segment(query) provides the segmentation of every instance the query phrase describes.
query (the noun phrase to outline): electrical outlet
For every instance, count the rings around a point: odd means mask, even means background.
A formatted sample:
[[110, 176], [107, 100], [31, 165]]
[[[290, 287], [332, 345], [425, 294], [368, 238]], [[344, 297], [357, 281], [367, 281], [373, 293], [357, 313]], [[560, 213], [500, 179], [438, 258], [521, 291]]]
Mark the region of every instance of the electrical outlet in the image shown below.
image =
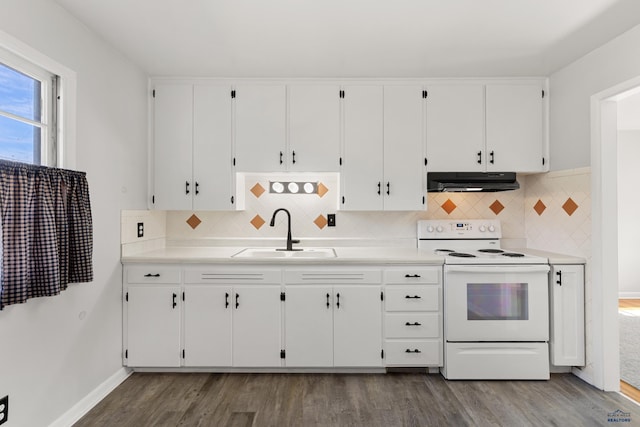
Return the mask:
[[335, 214], [328, 214], [327, 217], [327, 225], [330, 227], [335, 227], [336, 225], [336, 221]]
[[144, 223], [140, 222], [138, 223], [137, 224], [137, 237], [140, 238], [144, 236]]
[[0, 425], [5, 423], [8, 419], [8, 395], [0, 399]]

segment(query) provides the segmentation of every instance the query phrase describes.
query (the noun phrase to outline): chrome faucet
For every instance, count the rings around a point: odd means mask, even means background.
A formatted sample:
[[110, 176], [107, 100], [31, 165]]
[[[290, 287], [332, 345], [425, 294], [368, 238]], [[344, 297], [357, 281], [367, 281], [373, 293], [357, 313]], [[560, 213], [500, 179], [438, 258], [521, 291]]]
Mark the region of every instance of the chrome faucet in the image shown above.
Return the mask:
[[287, 214], [288, 220], [288, 229], [287, 238], [286, 249], [278, 249], [276, 250], [291, 251], [300, 251], [303, 249], [293, 249], [293, 243], [300, 243], [300, 240], [292, 240], [291, 229], [291, 214], [287, 209], [283, 208], [278, 208], [280, 209], [275, 210], [271, 219], [270, 224], [271, 228], [275, 226], [275, 217], [278, 212], [283, 211]]

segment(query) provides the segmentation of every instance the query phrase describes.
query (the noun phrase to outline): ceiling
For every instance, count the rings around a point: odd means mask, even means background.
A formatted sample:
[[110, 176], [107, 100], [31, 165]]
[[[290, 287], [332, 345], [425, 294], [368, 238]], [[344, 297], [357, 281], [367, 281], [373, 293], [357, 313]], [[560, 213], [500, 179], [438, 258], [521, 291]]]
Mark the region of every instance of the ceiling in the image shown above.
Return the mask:
[[52, 0], [59, 4], [152, 76], [267, 77], [445, 77], [534, 76], [547, 75], [640, 23], [640, 1], [635, 0], [112, 0]]

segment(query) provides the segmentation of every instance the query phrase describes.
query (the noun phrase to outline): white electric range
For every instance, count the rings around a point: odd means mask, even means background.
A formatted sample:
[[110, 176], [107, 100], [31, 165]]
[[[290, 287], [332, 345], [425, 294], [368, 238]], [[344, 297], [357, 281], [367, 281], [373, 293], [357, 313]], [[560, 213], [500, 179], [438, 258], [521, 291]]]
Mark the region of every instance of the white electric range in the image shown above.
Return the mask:
[[548, 259], [507, 250], [500, 248], [501, 229], [499, 220], [427, 220], [418, 222], [418, 247], [431, 250], [444, 257], [444, 319], [445, 361], [442, 372], [446, 379], [549, 379], [548, 340], [549, 336], [548, 279], [549, 268]]

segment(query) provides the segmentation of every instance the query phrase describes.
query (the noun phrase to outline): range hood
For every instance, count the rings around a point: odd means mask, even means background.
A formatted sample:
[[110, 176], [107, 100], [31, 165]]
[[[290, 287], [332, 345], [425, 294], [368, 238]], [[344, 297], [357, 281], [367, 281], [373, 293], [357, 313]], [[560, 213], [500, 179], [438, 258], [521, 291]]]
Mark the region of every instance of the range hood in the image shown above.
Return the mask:
[[512, 172], [489, 172], [485, 173], [477, 172], [431, 172], [427, 174], [427, 192], [495, 192], [500, 191], [515, 190], [520, 188], [519, 184], [516, 179], [516, 173]]

